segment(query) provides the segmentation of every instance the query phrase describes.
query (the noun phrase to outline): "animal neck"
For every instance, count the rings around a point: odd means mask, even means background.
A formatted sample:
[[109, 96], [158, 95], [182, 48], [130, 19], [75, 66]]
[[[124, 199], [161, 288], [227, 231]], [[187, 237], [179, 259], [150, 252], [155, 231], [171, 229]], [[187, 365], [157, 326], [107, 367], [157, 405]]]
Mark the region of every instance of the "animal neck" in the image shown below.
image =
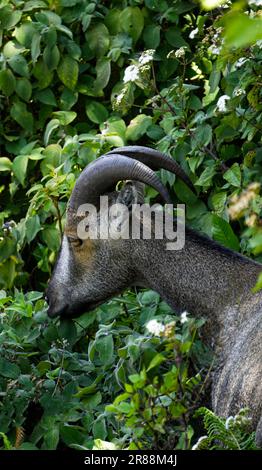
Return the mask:
[[202, 315], [213, 319], [219, 322], [225, 312], [240, 305], [250, 302], [255, 297], [252, 290], [262, 269], [261, 265], [247, 258], [221, 246], [207, 238], [190, 230], [187, 230], [185, 247], [181, 250], [175, 251], [166, 251], [166, 240], [143, 240], [138, 243], [133, 255], [137, 273], [137, 279], [147, 287], [155, 290], [178, 312], [185, 310], [197, 316]]

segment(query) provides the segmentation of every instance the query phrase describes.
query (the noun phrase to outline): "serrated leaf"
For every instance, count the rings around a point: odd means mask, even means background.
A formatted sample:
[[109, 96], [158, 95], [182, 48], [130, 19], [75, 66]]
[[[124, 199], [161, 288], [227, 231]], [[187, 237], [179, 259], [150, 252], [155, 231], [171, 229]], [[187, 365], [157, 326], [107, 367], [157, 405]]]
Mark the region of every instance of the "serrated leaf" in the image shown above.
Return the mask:
[[100, 360], [104, 363], [106, 364], [111, 362], [113, 357], [114, 347], [113, 337], [110, 333], [109, 335], [98, 338], [95, 342], [95, 349], [98, 351]]
[[192, 146], [194, 150], [196, 148], [201, 149], [205, 146], [206, 146], [211, 142], [212, 138], [212, 128], [209, 124], [205, 124], [197, 127], [196, 130], [193, 135], [192, 140]]
[[239, 187], [241, 186], [241, 171], [238, 163], [234, 163], [230, 169], [228, 170], [223, 174], [223, 178], [231, 184], [232, 186]]
[[212, 179], [216, 172], [216, 167], [214, 163], [212, 166], [207, 166], [198, 179], [194, 184], [197, 186], [210, 186]]
[[13, 379], [17, 379], [21, 372], [19, 367], [15, 364], [3, 358], [0, 358], [0, 377], [1, 375], [4, 377]]
[[61, 81], [65, 86], [71, 90], [75, 90], [74, 89], [77, 83], [79, 69], [77, 61], [70, 57], [70, 56], [66, 56], [62, 58], [57, 70], [57, 73]]

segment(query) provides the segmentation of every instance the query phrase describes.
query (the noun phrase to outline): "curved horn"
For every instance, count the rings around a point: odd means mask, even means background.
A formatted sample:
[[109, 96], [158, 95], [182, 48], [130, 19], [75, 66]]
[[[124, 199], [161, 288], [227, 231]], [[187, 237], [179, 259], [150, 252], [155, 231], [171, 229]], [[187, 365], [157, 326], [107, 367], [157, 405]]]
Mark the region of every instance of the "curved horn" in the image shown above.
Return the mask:
[[131, 158], [133, 158], [143, 163], [149, 167], [153, 170], [165, 169], [175, 174], [196, 194], [196, 191], [191, 181], [188, 176], [184, 171], [178, 164], [178, 163], [169, 156], [151, 148], [146, 147], [142, 146], [124, 146], [111, 151], [106, 154], [111, 155], [116, 153], [121, 155], [125, 155]]
[[104, 194], [108, 190], [115, 184], [121, 180], [136, 180], [151, 186], [160, 193], [163, 198], [167, 203], [171, 203], [171, 199], [167, 190], [155, 173], [143, 163], [128, 157], [115, 153], [114, 155], [102, 156], [90, 164], [84, 169], [77, 180], [69, 201], [69, 209], [77, 210], [80, 205], [89, 202], [98, 205], [100, 195]]

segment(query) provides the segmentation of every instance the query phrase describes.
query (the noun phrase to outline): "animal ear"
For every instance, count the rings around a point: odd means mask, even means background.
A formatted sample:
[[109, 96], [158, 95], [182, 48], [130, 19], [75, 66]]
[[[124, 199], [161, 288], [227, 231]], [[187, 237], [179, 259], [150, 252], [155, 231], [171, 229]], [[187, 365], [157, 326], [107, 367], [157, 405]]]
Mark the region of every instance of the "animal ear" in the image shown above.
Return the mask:
[[109, 216], [109, 236], [116, 239], [123, 238], [129, 238], [129, 222], [133, 204], [142, 204], [144, 200], [144, 187], [143, 183], [132, 181], [127, 181], [118, 193], [114, 202], [110, 207]]
[[116, 202], [125, 205], [129, 210], [132, 208], [132, 204], [142, 204], [144, 201], [144, 184], [140, 182], [131, 181], [127, 181], [121, 189], [118, 194]]

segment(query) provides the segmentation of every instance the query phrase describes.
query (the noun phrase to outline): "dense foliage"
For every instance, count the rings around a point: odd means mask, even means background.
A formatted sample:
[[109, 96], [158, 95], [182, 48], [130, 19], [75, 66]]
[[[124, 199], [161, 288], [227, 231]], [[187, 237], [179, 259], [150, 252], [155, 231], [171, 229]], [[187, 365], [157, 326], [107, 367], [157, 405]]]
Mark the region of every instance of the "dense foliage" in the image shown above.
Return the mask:
[[[187, 203], [187, 223], [231, 248], [261, 260], [262, 242], [260, 185], [262, 181], [261, 114], [261, 13], [258, 2], [211, 2], [219, 8], [206, 10], [194, 1], [154, 0], [114, 0], [110, 1], [68, 0], [11, 1], [2, 0], [0, 7], [0, 147], [0, 303], [1, 307], [0, 344], [0, 431], [5, 447], [35, 446], [47, 449], [69, 446], [93, 448], [95, 438], [109, 441], [120, 447], [164, 448], [166, 444], [175, 448], [189, 448], [199, 425], [192, 417], [208, 382], [210, 356], [200, 342], [198, 330], [203, 320], [191, 319], [181, 323], [154, 292], [130, 292], [76, 321], [56, 322], [48, 320], [42, 293], [52, 269], [60, 243], [66, 204], [76, 179], [83, 167], [103, 153], [114, 147], [135, 143], [151, 146], [172, 155], [190, 176], [198, 192], [198, 197], [171, 174], [161, 170], [161, 178], [169, 186], [174, 201]], [[157, 318], [166, 327], [157, 336], [147, 331], [146, 323]], [[154, 200], [156, 193], [148, 188], [147, 199]], [[167, 444], [163, 438], [167, 432], [171, 437]]]

